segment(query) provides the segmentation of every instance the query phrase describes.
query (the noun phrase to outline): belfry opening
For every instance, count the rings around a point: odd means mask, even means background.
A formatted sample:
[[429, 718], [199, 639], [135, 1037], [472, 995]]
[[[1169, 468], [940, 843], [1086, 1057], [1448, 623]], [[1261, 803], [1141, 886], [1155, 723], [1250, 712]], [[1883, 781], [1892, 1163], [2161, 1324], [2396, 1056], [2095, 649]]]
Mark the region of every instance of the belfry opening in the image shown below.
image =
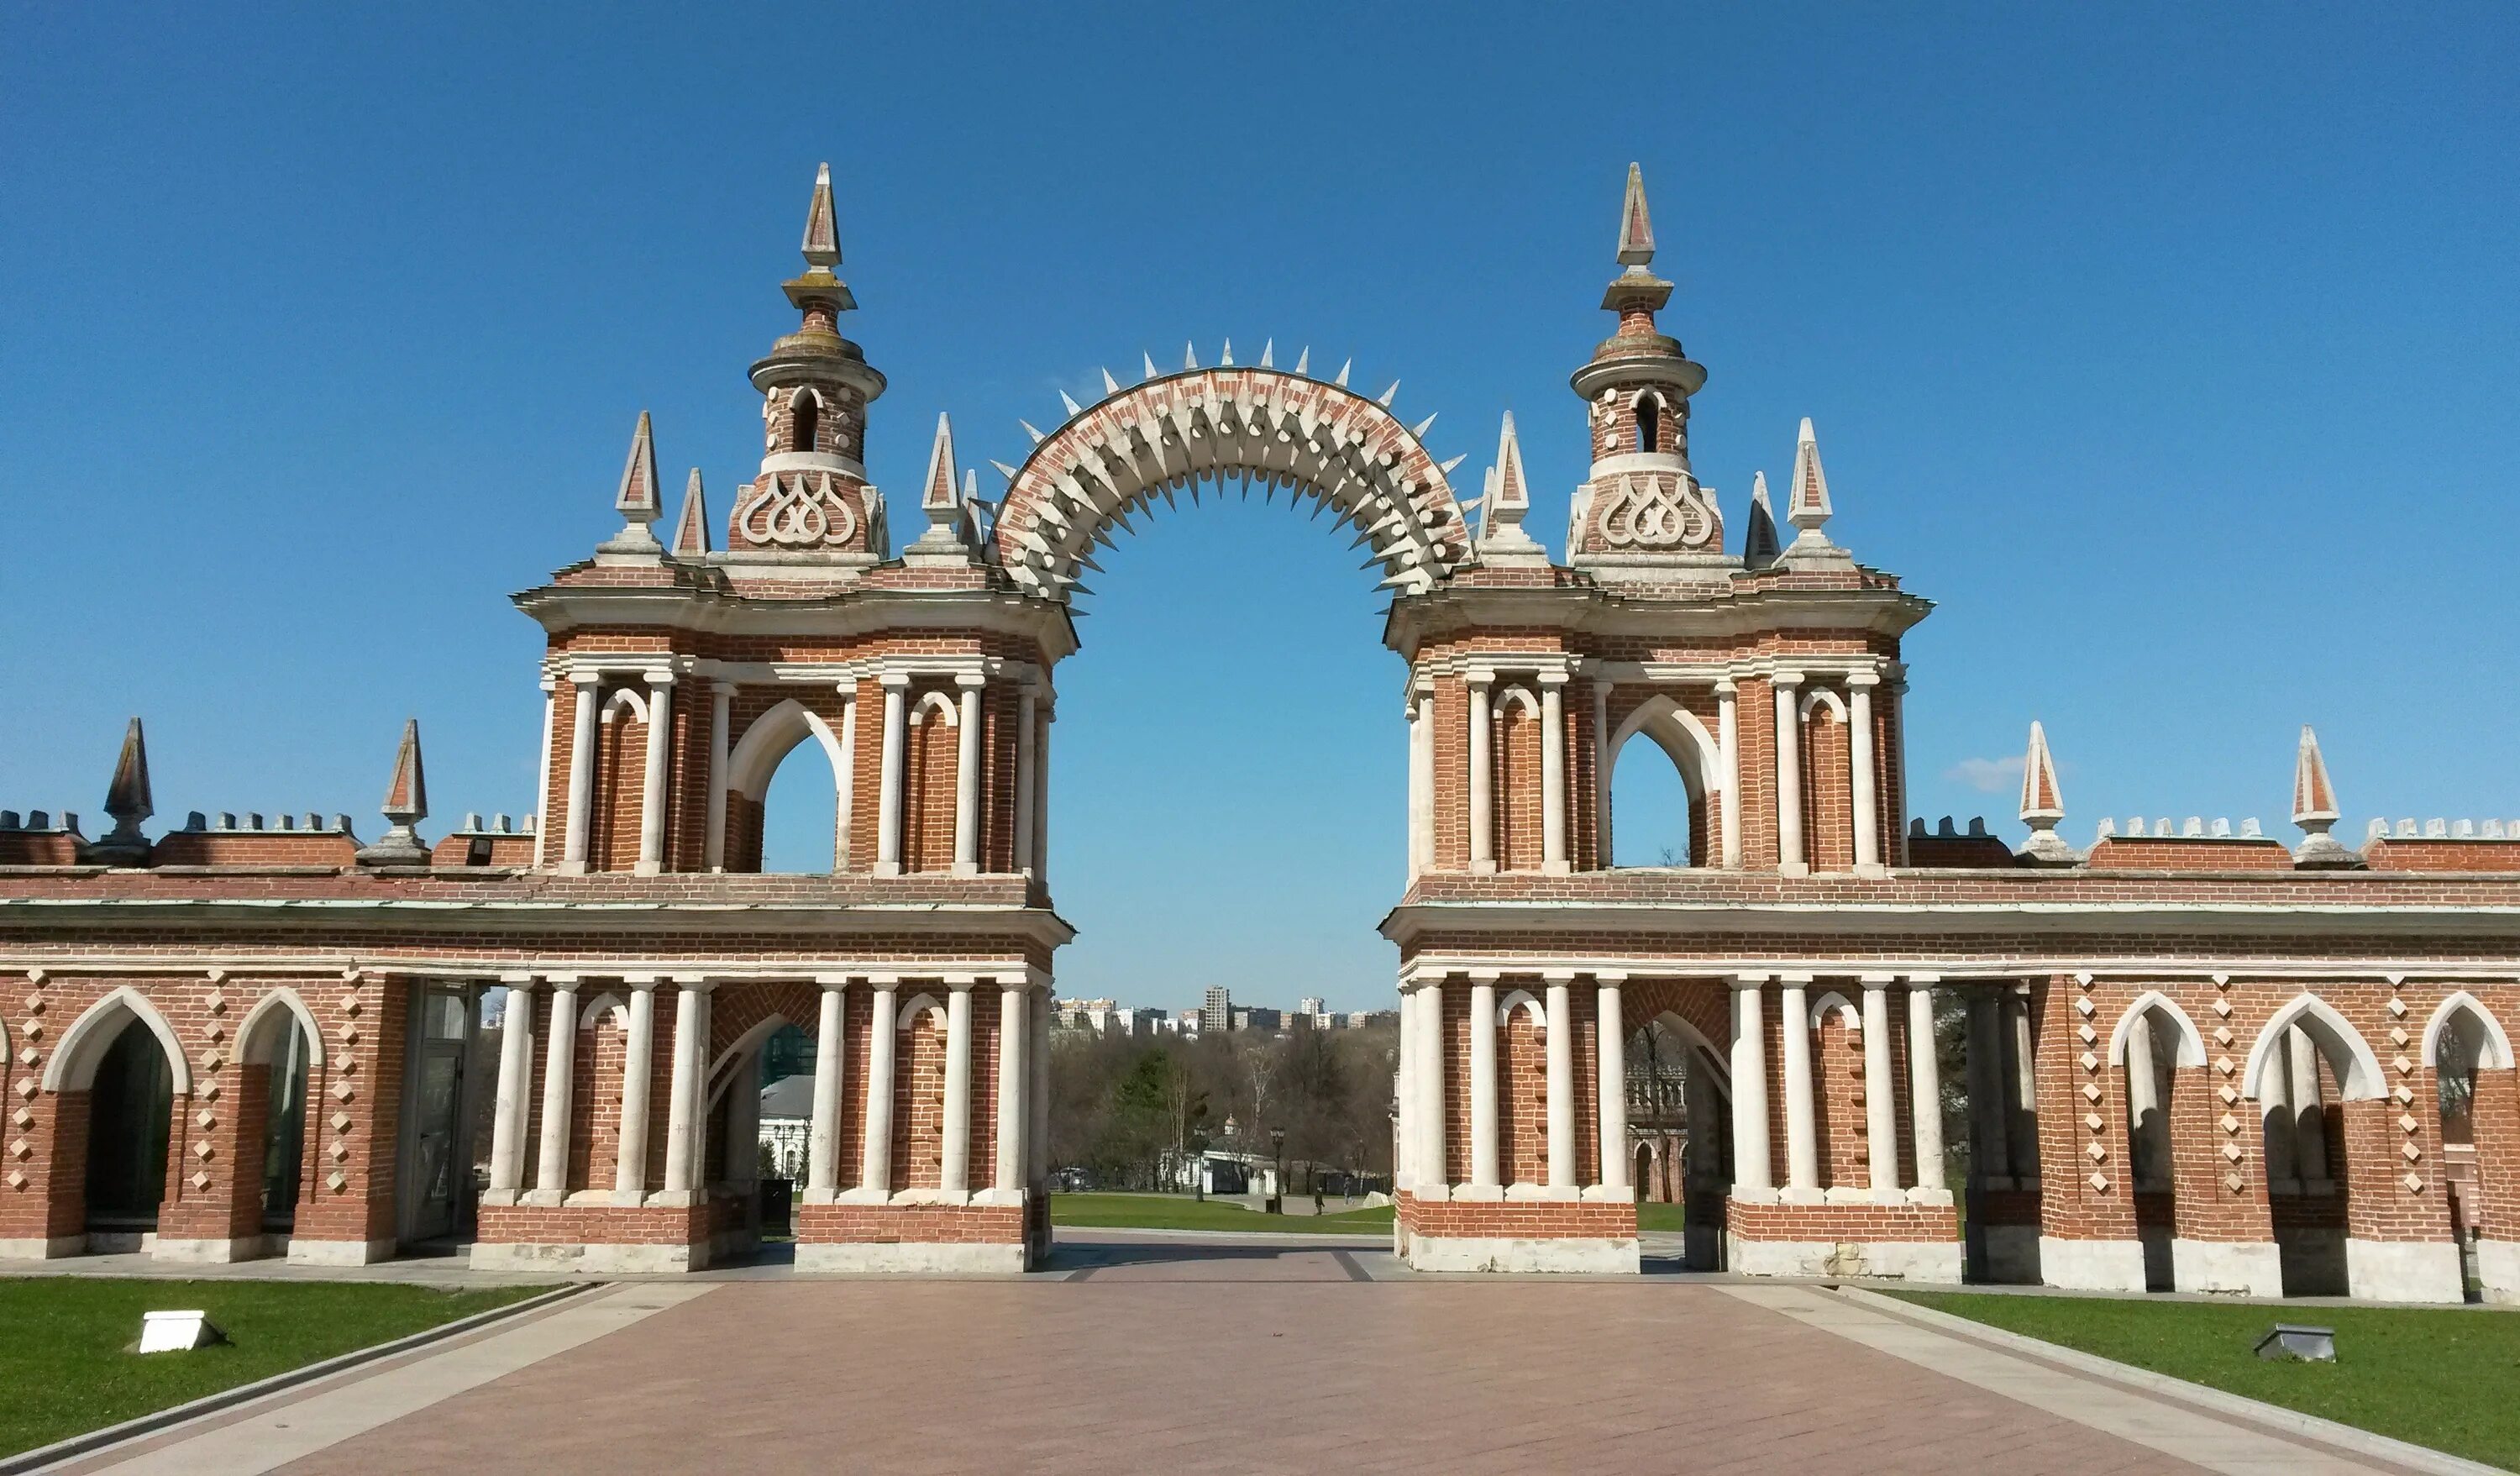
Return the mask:
[[[345, 816], [197, 813], [157, 831], [142, 727], [125, 734], [95, 838], [69, 814], [0, 811], [0, 1081], [12, 1118], [0, 1179], [0, 1254], [355, 1264], [450, 1247], [484, 1269], [690, 1272], [752, 1253], [766, 1232], [760, 1086], [793, 1070], [806, 1130], [772, 1154], [797, 1273], [1022, 1273], [1053, 1256], [1049, 1002], [1071, 925], [1058, 909], [1053, 823], [1107, 797], [1063, 781], [1060, 675], [1111, 539], [1220, 489], [1288, 500], [1354, 541], [1393, 656], [1389, 803], [1341, 823], [1398, 829], [1404, 863], [1377, 926], [1397, 956], [1394, 1248], [1417, 1271], [1617, 1274], [1671, 1263], [1738, 1274], [2433, 1301], [2520, 1299], [2520, 1105], [2506, 1025], [2520, 1002], [2520, 822], [2379, 826], [2350, 846], [2315, 737], [2291, 753], [2290, 844], [2248, 823], [2106, 819], [2077, 846], [2044, 728], [2027, 736], [2017, 843], [1910, 812], [1907, 636], [1933, 606], [1844, 546], [1814, 423], [1778, 427], [1778, 495], [1759, 470], [1732, 496], [1700, 479], [1688, 434], [1710, 373], [1683, 348], [1639, 169], [1629, 169], [1598, 310], [1568, 313], [1568, 423], [1585, 426], [1587, 463], [1543, 473], [1574, 493], [1541, 524], [1513, 418], [1478, 467], [1429, 449], [1427, 420], [1309, 353], [1189, 351], [1063, 401], [1018, 464], [967, 469], [939, 414], [915, 493], [886, 498], [868, 458], [889, 438], [886, 378], [855, 340], [831, 172], [815, 179], [784, 331], [746, 371], [761, 416], [753, 473], [714, 501], [695, 469], [669, 510], [655, 424], [639, 415], [619, 478], [589, 473], [587, 551], [514, 599], [542, 634], [533, 792], [430, 837], [418, 723], [403, 731], [373, 841]], [[1899, 515], [1860, 475], [1846, 489], [1868, 517]]]

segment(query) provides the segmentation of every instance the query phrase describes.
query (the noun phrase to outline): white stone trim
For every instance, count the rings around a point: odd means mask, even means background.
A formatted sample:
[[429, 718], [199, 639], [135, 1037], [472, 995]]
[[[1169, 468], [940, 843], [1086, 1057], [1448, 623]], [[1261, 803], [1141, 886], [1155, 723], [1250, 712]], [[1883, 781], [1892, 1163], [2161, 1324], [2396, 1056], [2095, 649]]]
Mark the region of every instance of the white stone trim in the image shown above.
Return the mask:
[[2505, 1069], [2513, 1067], [2515, 1058], [2509, 1038], [2499, 1021], [2477, 998], [2463, 989], [2453, 993], [2444, 1000], [2429, 1018], [2421, 1037], [2420, 1062], [2427, 1067], [2437, 1067], [2439, 1037], [2452, 1015], [2462, 1009], [2469, 1011], [2483, 1026], [2478, 1067], [2488, 1069]]
[[609, 697], [606, 698], [599, 712], [599, 723], [609, 724], [614, 721], [619, 710], [626, 707], [632, 710], [638, 723], [645, 725], [650, 722], [650, 709], [646, 699], [637, 689], [625, 685], [615, 689]]
[[1019, 1241], [956, 1243], [884, 1242], [800, 1242], [795, 1246], [794, 1270], [800, 1274], [1011, 1275], [1027, 1271], [1026, 1247]]
[[731, 1068], [741, 1062], [746, 1054], [756, 1051], [780, 1028], [794, 1023], [775, 1009], [755, 1023], [712, 1060], [707, 1070], [704, 1099], [711, 1108], [732, 1083]]
[[44, 1091], [89, 1090], [106, 1050], [119, 1034], [126, 1016], [136, 1017], [155, 1033], [169, 1059], [173, 1096], [190, 1096], [192, 1090], [191, 1069], [179, 1038], [166, 1018], [138, 991], [126, 985], [112, 990], [82, 1012], [65, 1032], [46, 1062], [39, 1082]]
[[[310, 1070], [323, 1066], [326, 1058], [322, 1032], [310, 1008], [293, 989], [284, 985], [271, 987], [248, 1012], [236, 1030], [236, 1053], [238, 1060], [269, 1064], [274, 1042], [259, 1039], [266, 1017], [276, 1012], [293, 1013], [307, 1044]], [[0, 1038], [0, 1050], [5, 1050], [5, 1038]]]
[[1404, 1256], [1412, 1270], [1422, 1273], [1634, 1275], [1641, 1271], [1640, 1243], [1636, 1238], [1436, 1236], [1421, 1231], [1412, 1236]]
[[1497, 1026], [1500, 1030], [1509, 1027], [1513, 1013], [1518, 1009], [1527, 1010], [1532, 1016], [1536, 1033], [1546, 1038], [1549, 1023], [1546, 1007], [1536, 996], [1526, 989], [1514, 989], [1498, 1001], [1495, 1017]]
[[2347, 1236], [2345, 1243], [2349, 1297], [2359, 1301], [2457, 1304], [2464, 1300], [2464, 1275], [2457, 1244], [2449, 1239], [2418, 1241], [2375, 1241]]
[[577, 1011], [578, 1017], [576, 1029], [582, 1031], [608, 1023], [626, 1032], [629, 1025], [629, 1013], [627, 1005], [618, 994], [608, 991], [596, 996]]
[[725, 770], [725, 787], [755, 801], [762, 799], [776, 772], [790, 751], [809, 735], [817, 738], [830, 761], [836, 783], [844, 787], [851, 780], [841, 743], [823, 717], [792, 697], [774, 705], [751, 722], [730, 751]]
[[1810, 1277], [1860, 1277], [1956, 1285], [1962, 1281], [1964, 1251], [1960, 1240], [1848, 1242], [1752, 1239], [1728, 1231], [1728, 1271], [1740, 1275]]
[[2203, 1037], [2191, 1017], [2176, 1003], [2158, 991], [2145, 991], [2123, 1012], [2112, 1033], [2106, 1057], [2108, 1065], [2117, 1066], [2126, 1064], [2126, 1044], [2133, 1025], [2138, 1016], [2150, 1009], [2159, 1009], [2176, 1024], [2178, 1041], [2175, 1064], [2185, 1069], [2207, 1065]]
[[2341, 1100], [2377, 1098], [2387, 1096], [2387, 1081], [2381, 1064], [2368, 1043], [2337, 1010], [2316, 995], [2305, 991], [2279, 1008], [2259, 1030], [2248, 1056], [2240, 1087], [2244, 1096], [2260, 1100], [2263, 1074], [2272, 1050], [2282, 1041], [2287, 1027], [2298, 1026], [2308, 1034], [2338, 1076]]
[[949, 1025], [947, 1008], [930, 994], [922, 992], [913, 996], [899, 1006], [895, 1014], [894, 1030], [898, 1031], [913, 1028], [921, 1015], [925, 1014], [940, 1031], [945, 1030]]
[[1844, 700], [1831, 689], [1816, 686], [1807, 686], [1797, 705], [1797, 718], [1807, 726], [1812, 720], [1814, 709], [1821, 707], [1828, 708], [1838, 723], [1844, 726], [1852, 721]]
[[1812, 999], [1807, 1009], [1809, 1029], [1815, 1032], [1822, 1028], [1825, 1017], [1831, 1010], [1839, 1013], [1849, 1033], [1860, 1036], [1864, 1033], [1865, 1022], [1861, 1011], [1846, 996], [1836, 990], [1828, 990]]
[[2278, 1247], [2273, 1241], [2214, 1241], [2175, 1238], [2170, 1242], [2174, 1287], [2178, 1292], [2279, 1298], [2284, 1294]]
[[2043, 1284], [2058, 1288], [2141, 1293], [2147, 1288], [2142, 1243], [2138, 1239], [2066, 1238], [2042, 1234], [2039, 1240], [2039, 1262]]

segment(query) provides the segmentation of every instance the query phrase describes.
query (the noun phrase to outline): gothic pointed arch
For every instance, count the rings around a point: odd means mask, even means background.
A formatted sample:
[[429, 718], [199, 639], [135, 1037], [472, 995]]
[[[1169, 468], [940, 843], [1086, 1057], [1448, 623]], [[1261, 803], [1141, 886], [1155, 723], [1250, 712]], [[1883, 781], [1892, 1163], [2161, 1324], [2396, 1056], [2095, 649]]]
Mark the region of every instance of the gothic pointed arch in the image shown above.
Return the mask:
[[846, 782], [846, 762], [839, 739], [823, 717], [791, 697], [779, 702], [751, 722], [729, 754], [726, 778], [730, 788], [756, 802], [763, 797], [779, 765], [794, 747], [809, 736], [816, 738], [831, 762], [834, 775]]
[[2106, 1059], [2110, 1066], [2126, 1064], [2128, 1041], [2135, 1021], [2147, 1011], [2157, 1011], [2176, 1026], [2176, 1066], [2183, 1068], [2203, 1067], [2207, 1061], [2203, 1038], [2191, 1017], [2175, 1002], [2159, 991], [2148, 991], [2133, 1003], [2121, 1016], [2112, 1033]]
[[2511, 1068], [2516, 1058], [2508, 1036], [2498, 1020], [2473, 995], [2462, 989], [2446, 998], [2430, 1016], [2421, 1036], [2420, 1060], [2425, 1066], [2438, 1067], [2441, 1037], [2453, 1021], [2463, 1016], [2472, 1024], [2478, 1048], [2475, 1065], [2488, 1069]]
[[758, 1050], [778, 1031], [792, 1024], [784, 1013], [774, 1010], [767, 1013], [718, 1053], [708, 1067], [706, 1096], [713, 1104], [734, 1078], [732, 1068]]
[[287, 986], [278, 986], [265, 993], [248, 1013], [237, 1029], [237, 1053], [240, 1060], [270, 1064], [286, 1034], [279, 1026], [293, 1018], [306, 1044], [308, 1065], [320, 1068], [326, 1060], [322, 1033], [312, 1012], [295, 990]]
[[2332, 1006], [2307, 991], [2283, 1006], [2257, 1034], [2242, 1074], [2242, 1095], [2261, 1101], [2266, 1066], [2287, 1027], [2298, 1026], [2307, 1032], [2337, 1076], [2344, 1101], [2385, 1096], [2385, 1075], [2379, 1059], [2363, 1037]]
[[1075, 412], [1014, 470], [994, 529], [998, 561], [1027, 591], [1064, 601], [1077, 581], [1080, 559], [1134, 512], [1203, 482], [1255, 481], [1319, 500], [1356, 528], [1388, 586], [1414, 593], [1430, 589], [1458, 569], [1469, 549], [1469, 527], [1445, 473], [1414, 431], [1383, 405], [1335, 383], [1267, 367], [1221, 367], [1155, 377]]
[[136, 1020], [146, 1025], [158, 1040], [168, 1060], [174, 1095], [181, 1096], [191, 1094], [190, 1067], [174, 1028], [147, 998], [128, 985], [115, 988], [81, 1014], [64, 1034], [41, 1077], [41, 1087], [49, 1092], [83, 1091], [92, 1087], [98, 1065], [124, 1027]]

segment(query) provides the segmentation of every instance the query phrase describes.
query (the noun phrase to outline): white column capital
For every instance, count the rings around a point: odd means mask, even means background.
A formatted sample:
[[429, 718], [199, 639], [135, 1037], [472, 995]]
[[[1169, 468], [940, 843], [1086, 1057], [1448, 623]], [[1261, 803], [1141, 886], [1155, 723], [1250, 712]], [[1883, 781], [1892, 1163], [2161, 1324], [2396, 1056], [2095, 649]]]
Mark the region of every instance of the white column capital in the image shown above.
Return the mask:
[[1721, 696], [1732, 696], [1737, 693], [1737, 684], [1732, 677], [1728, 676], [1718, 679], [1713, 685], [1712, 690]]
[[1569, 674], [1562, 670], [1543, 670], [1535, 673], [1535, 679], [1539, 685], [1545, 688], [1561, 687], [1569, 682]]
[[652, 669], [643, 674], [645, 683], [651, 688], [669, 687], [675, 685], [678, 675], [670, 669]]
[[912, 674], [906, 671], [887, 670], [878, 674], [878, 681], [882, 688], [891, 691], [906, 691], [912, 684], [914, 679]]
[[1801, 686], [1806, 680], [1805, 673], [1798, 671], [1778, 671], [1771, 676], [1772, 685], [1780, 688], [1789, 689]]
[[1871, 688], [1880, 685], [1881, 679], [1876, 671], [1867, 668], [1860, 668], [1848, 673], [1844, 679], [1847, 685], [1854, 688]]
[[1728, 981], [1731, 988], [1736, 991], [1760, 989], [1773, 980], [1774, 974], [1761, 972], [1746, 972], [1732, 974]]
[[577, 668], [568, 673], [568, 681], [581, 688], [593, 688], [600, 687], [606, 674], [597, 670], [586, 668]]
[[1494, 685], [1498, 678], [1498, 672], [1488, 669], [1474, 669], [1467, 672], [1464, 677], [1465, 684], [1474, 688], [1486, 688]]
[[540, 690], [547, 693], [554, 693], [559, 685], [559, 679], [556, 675], [547, 673], [540, 678], [537, 684]]

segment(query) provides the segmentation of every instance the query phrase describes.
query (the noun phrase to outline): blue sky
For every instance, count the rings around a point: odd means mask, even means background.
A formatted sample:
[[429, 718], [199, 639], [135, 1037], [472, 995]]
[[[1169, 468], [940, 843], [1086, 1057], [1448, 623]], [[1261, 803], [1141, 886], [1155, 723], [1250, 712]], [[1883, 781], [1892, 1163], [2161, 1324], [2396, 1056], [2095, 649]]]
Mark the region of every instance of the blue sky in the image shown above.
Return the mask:
[[[1738, 521], [1753, 469], [1783, 472], [1798, 417], [1816, 419], [1847, 546], [1941, 604], [1909, 641], [1914, 810], [2011, 819], [2008, 774], [2033, 716], [2048, 723], [2078, 844], [2101, 814], [2259, 816], [2279, 832], [2296, 726], [2318, 724], [2356, 837], [2368, 815], [2517, 816], [2512, 477], [2520, 310], [2520, 19], [2506, 7], [1556, 8], [439, 9], [415, 20], [367, 8], [18, 7], [0, 11], [0, 806], [97, 811], [123, 718], [148, 717], [161, 821], [198, 809], [374, 812], [403, 717], [422, 718], [438, 818], [531, 805], [538, 634], [505, 600], [610, 532], [607, 509], [635, 414], [652, 409], [669, 482], [697, 463], [723, 501], [758, 454], [746, 365], [792, 320], [782, 299], [815, 162], [833, 162], [856, 336], [891, 380], [869, 441], [877, 481], [914, 496], [935, 412], [952, 411], [966, 464], [1011, 461], [1098, 373], [1270, 339], [1399, 395], [1470, 491], [1511, 408], [1536, 484], [1532, 525], [1555, 544], [1585, 452], [1567, 375], [1598, 339], [1623, 169], [1642, 161], [1675, 304], [1664, 321], [1712, 373], [1694, 417], [1695, 467]], [[1122, 544], [1060, 676], [1054, 879], [1081, 940], [1061, 959], [1064, 988], [1177, 1006], [1213, 979], [1249, 998], [1385, 1004], [1393, 956], [1371, 930], [1401, 883], [1402, 675], [1347, 541], [1279, 505], [1185, 510]]]

